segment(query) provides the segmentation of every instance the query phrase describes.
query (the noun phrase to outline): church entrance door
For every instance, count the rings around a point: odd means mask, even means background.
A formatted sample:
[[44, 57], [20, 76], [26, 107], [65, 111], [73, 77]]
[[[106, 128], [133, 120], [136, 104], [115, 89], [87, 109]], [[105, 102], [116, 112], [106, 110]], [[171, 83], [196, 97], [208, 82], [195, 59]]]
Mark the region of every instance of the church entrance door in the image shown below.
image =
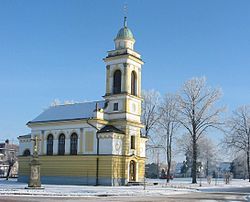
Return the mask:
[[132, 160], [131, 159], [130, 164], [129, 169], [130, 167], [129, 174], [129, 181], [131, 182], [136, 181], [136, 162]]

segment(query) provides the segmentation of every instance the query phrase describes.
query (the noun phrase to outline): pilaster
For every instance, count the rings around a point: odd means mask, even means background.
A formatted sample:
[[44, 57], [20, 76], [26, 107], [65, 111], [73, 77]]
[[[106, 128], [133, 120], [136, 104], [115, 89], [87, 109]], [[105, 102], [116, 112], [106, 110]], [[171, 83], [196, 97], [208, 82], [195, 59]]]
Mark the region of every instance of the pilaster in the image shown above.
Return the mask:
[[53, 155], [57, 155], [58, 153], [58, 139], [54, 139], [53, 144]]
[[82, 154], [83, 154], [83, 128], [80, 128], [80, 142], [79, 146], [80, 144], [79, 153]]
[[65, 142], [65, 153], [66, 155], [70, 154], [70, 137], [69, 139], [66, 135]]
[[110, 82], [110, 65], [107, 65], [106, 68], [106, 94], [110, 94], [111, 93]]
[[45, 147], [44, 143], [45, 141], [45, 136], [44, 131], [41, 131], [41, 155], [44, 155], [46, 150], [44, 149]]

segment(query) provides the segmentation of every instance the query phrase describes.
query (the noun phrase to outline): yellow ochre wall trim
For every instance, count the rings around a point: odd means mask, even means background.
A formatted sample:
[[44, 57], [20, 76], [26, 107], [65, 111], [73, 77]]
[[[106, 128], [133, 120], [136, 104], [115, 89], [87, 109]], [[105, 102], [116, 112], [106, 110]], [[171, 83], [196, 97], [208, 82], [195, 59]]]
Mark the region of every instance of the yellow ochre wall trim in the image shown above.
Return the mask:
[[[96, 177], [96, 161], [97, 157], [99, 158], [99, 177], [124, 178], [129, 177], [126, 175], [127, 171], [127, 165], [133, 157], [117, 156], [83, 156], [84, 155], [78, 156], [73, 156], [67, 155], [69, 156], [41, 156], [39, 157], [41, 165], [41, 176], [67, 176]], [[22, 175], [29, 176], [30, 168], [29, 164], [30, 162], [30, 157], [19, 157], [19, 175], [22, 176]], [[144, 166], [145, 158], [138, 158], [134, 160], [139, 163], [139, 167], [138, 177], [142, 179], [144, 175]]]

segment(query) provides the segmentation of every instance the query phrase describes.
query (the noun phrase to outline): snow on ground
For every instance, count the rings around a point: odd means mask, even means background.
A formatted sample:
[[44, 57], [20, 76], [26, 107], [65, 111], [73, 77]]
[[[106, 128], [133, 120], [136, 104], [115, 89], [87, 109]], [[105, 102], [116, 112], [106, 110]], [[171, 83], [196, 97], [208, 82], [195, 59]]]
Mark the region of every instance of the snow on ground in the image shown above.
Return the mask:
[[63, 185], [46, 185], [48, 184], [42, 185], [45, 189], [25, 189], [27, 186], [27, 184], [18, 182], [16, 179], [10, 179], [8, 182], [4, 179], [0, 179], [0, 195], [20, 195], [35, 196], [33, 195], [40, 196], [64, 196], [62, 197], [68, 196], [72, 197], [83, 196], [154, 196], [185, 193], [190, 192], [191, 190], [171, 188], [166, 187], [161, 185], [155, 186], [147, 186], [145, 191], [142, 186], [122, 186], [118, 187], [100, 186], [85, 186]]
[[201, 178], [203, 179], [197, 178], [197, 184], [192, 184], [191, 182], [191, 178], [175, 178], [175, 179], [170, 181], [167, 185], [166, 180], [158, 179], [147, 179], [147, 184], [151, 185], [155, 183], [158, 183], [158, 185], [166, 186], [167, 187], [177, 188], [192, 189], [215, 188], [238, 187], [244, 187], [249, 186], [250, 188], [250, 182], [247, 181], [249, 180], [237, 179], [232, 179], [229, 184], [225, 184], [224, 179], [222, 178], [217, 179], [213, 178], [211, 179], [211, 183], [209, 184], [206, 178]]
[[7, 181], [4, 179], [0, 179], [0, 195], [11, 195], [42, 196], [64, 196], [76, 197], [83, 196], [119, 196], [156, 196], [165, 195], [182, 194], [192, 192], [196, 192], [199, 188], [231, 187], [235, 187], [250, 186], [250, 183], [245, 180], [232, 180], [230, 184], [226, 186], [223, 180], [217, 180], [216, 186], [214, 180], [209, 185], [204, 178], [202, 181], [202, 187], [199, 186], [200, 181], [198, 181], [198, 184], [191, 184], [191, 178], [176, 178], [166, 185], [166, 180], [156, 179], [147, 179], [147, 183], [146, 190], [143, 189], [143, 186], [122, 186], [118, 187], [98, 186], [85, 186], [63, 185], [43, 185], [44, 189], [40, 189], [36, 190], [32, 189], [25, 189], [28, 184], [17, 182], [17, 179], [11, 179]]

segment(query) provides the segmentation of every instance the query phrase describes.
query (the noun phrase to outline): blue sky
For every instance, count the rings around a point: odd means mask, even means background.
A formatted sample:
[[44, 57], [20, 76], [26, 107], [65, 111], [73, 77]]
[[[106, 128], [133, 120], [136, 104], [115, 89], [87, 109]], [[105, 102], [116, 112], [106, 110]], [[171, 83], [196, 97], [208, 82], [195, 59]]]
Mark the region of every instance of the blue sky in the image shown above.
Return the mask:
[[128, 3], [128, 25], [134, 33], [136, 40], [135, 48], [142, 56], [145, 63], [143, 70], [143, 89], [156, 89], [162, 93], [173, 92], [179, 89], [184, 81], [192, 77], [203, 76], [207, 77], [209, 85], [222, 88], [223, 92], [222, 104], [228, 106], [229, 111], [240, 105], [250, 103], [250, 37], [250, 0], [203, 0], [171, 0], [154, 1], [132, 0], [123, 1], [115, 0], [106, 1], [92, 0], [74, 0], [70, 1], [58, 0], [49, 1], [11, 0], [7, 1], [0, 1], [0, 129], [0, 141], [7, 138], [14, 139], [18, 136], [30, 132], [25, 123], [34, 118], [55, 99], [80, 101], [101, 99], [105, 92], [105, 65], [102, 60], [106, 55], [106, 51], [113, 49], [114, 45], [113, 40], [123, 22], [123, 4]]

